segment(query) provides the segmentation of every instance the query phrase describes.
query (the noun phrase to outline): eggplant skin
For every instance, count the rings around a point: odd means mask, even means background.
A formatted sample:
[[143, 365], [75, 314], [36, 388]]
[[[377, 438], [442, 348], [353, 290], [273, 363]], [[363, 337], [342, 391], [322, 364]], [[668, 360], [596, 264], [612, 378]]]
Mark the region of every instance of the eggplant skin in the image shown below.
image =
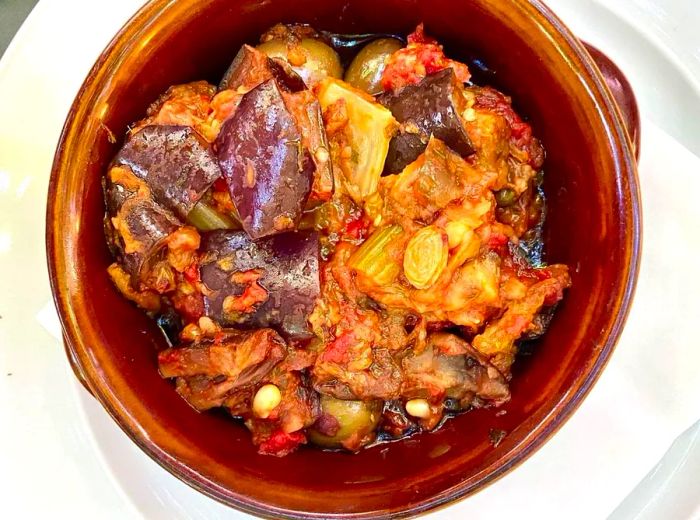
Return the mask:
[[425, 77], [419, 84], [406, 86], [395, 94], [388, 93], [379, 97], [379, 101], [390, 110], [402, 127], [402, 132], [391, 140], [384, 173], [398, 173], [417, 158], [424, 150], [431, 135], [443, 141], [452, 149], [464, 157], [472, 154], [474, 149], [461, 118], [466, 103], [460, 92], [461, 86], [452, 69], [448, 68]]
[[156, 202], [176, 215], [179, 219], [184, 221], [189, 213], [206, 191], [222, 175], [217, 160], [208, 143], [193, 128], [186, 126], [153, 125], [145, 127], [133, 135], [125, 144], [116, 156], [113, 164], [128, 167], [136, 176], [144, 181], [150, 189]]
[[248, 45], [243, 45], [223, 77], [219, 85], [220, 90], [230, 89], [237, 90], [242, 88], [245, 92], [270, 79], [276, 79], [281, 88], [290, 92], [296, 92], [306, 89], [306, 85], [302, 79], [285, 60], [270, 58], [264, 53]]
[[[205, 233], [202, 237], [201, 249], [200, 276], [205, 287], [204, 294], [205, 311], [208, 316], [224, 325], [241, 326], [254, 328], [269, 327], [276, 329], [287, 339], [307, 339], [313, 336], [307, 320], [320, 293], [319, 268], [319, 235], [314, 232], [297, 232], [280, 234], [253, 242], [245, 232], [221, 230]], [[267, 298], [251, 313], [241, 313], [233, 316], [224, 312], [224, 301], [227, 296], [239, 296], [246, 287], [234, 281], [234, 274], [258, 269], [261, 275], [257, 282], [267, 291]]]
[[[166, 246], [165, 239], [180, 227], [180, 222], [167, 210], [161, 207], [150, 198], [130, 197], [121, 204], [117, 213], [107, 223], [106, 229], [111, 231], [110, 241], [113, 248], [117, 251], [121, 266], [130, 274], [133, 286], [138, 288], [138, 283], [147, 273], [153, 260], [157, 258], [160, 251]], [[107, 197], [114, 197], [115, 191], [110, 191]]]
[[293, 116], [288, 110], [276, 81], [271, 78], [244, 95], [236, 111], [223, 125], [215, 143], [220, 166], [228, 185], [230, 194], [245, 231], [254, 239], [295, 229], [311, 190], [315, 168], [311, 156], [303, 146], [301, 133]]

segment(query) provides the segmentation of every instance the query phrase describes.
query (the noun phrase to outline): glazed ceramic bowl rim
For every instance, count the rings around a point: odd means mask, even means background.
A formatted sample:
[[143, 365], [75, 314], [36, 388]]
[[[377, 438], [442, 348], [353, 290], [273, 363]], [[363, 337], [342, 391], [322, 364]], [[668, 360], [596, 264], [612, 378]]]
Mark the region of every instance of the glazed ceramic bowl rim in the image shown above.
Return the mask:
[[[126, 23], [102, 53], [84, 82], [70, 110], [58, 144], [51, 175], [47, 213], [47, 254], [52, 290], [64, 333], [67, 354], [76, 374], [122, 429], [142, 450], [165, 469], [201, 492], [226, 504], [252, 514], [292, 518], [350, 517], [355, 518], [375, 517], [372, 512], [344, 514], [311, 513], [278, 508], [235, 493], [224, 494], [216, 484], [182, 464], [156, 446], [129, 416], [127, 411], [104, 386], [89, 354], [90, 347], [82, 342], [79, 319], [70, 309], [70, 297], [59, 289], [57, 265], [65, 254], [65, 246], [58, 231], [54, 228], [56, 205], [52, 196], [70, 174], [65, 165], [66, 141], [74, 126], [85, 100], [99, 88], [100, 73], [107, 65], [113, 71], [133, 48], [134, 43], [171, 4], [171, 0], [150, 0]], [[583, 80], [598, 105], [604, 109], [601, 114], [613, 151], [615, 168], [628, 182], [630, 194], [629, 214], [625, 213], [629, 226], [625, 239], [630, 255], [630, 265], [624, 281], [620, 309], [595, 360], [576, 392], [560, 399], [531, 434], [522, 440], [521, 448], [509, 459], [496, 461], [481, 472], [481, 476], [470, 484], [460, 483], [420, 502], [385, 512], [381, 516], [399, 517], [421, 513], [457, 500], [494, 481], [521, 463], [550, 438], [573, 413], [590, 390], [608, 361], [625, 323], [635, 289], [639, 268], [641, 241], [641, 209], [638, 183], [631, 145], [619, 111], [598, 70], [582, 45], [555, 15], [538, 0], [513, 0], [514, 7], [524, 14], [528, 6], [544, 31], [552, 37], [560, 36], [565, 53], [574, 54], [583, 65], [585, 76]], [[123, 38], [130, 28], [136, 28], [134, 37], [128, 40]]]

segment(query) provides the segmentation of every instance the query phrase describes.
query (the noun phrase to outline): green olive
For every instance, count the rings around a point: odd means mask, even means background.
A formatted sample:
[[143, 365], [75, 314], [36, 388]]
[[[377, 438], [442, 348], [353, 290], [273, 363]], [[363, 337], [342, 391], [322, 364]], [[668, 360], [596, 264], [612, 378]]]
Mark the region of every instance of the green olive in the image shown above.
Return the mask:
[[308, 38], [303, 38], [298, 47], [290, 49], [285, 40], [276, 39], [268, 41], [258, 45], [257, 49], [263, 52], [270, 57], [281, 58], [289, 62], [292, 67], [309, 87], [313, 86], [327, 76], [338, 78], [342, 77], [343, 72], [339, 57], [335, 50], [319, 40]]
[[343, 447], [353, 450], [359, 448], [363, 440], [376, 429], [382, 414], [382, 401], [366, 401], [340, 400], [327, 395], [321, 395], [321, 407], [323, 412], [332, 416], [339, 422], [339, 428], [335, 435], [331, 436], [325, 435], [313, 429], [308, 430], [308, 437], [315, 444], [327, 448], [339, 448]]
[[513, 205], [517, 200], [517, 196], [514, 190], [509, 188], [505, 188], [500, 190], [495, 193], [496, 202], [499, 207], [508, 207]]
[[375, 40], [365, 46], [355, 57], [347, 69], [345, 75], [344, 80], [355, 87], [374, 95], [381, 93], [382, 89], [380, 84], [387, 58], [396, 51], [402, 47], [401, 41], [391, 38], [384, 38]]

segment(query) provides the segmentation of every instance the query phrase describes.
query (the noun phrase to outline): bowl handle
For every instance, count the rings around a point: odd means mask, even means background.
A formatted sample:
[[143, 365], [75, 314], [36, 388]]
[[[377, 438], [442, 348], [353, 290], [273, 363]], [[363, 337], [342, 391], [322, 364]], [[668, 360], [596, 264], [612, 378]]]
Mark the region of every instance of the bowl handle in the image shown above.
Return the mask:
[[598, 67], [605, 81], [620, 109], [633, 149], [637, 162], [639, 161], [641, 130], [640, 113], [634, 92], [628, 80], [618, 66], [607, 56], [602, 52], [590, 44], [582, 42]]
[[90, 394], [94, 396], [92, 389], [90, 387], [86, 377], [84, 373], [80, 367], [75, 357], [73, 350], [69, 347], [69, 343], [68, 339], [64, 336], [64, 347], [70, 366], [74, 373], [76, 377], [82, 385]]

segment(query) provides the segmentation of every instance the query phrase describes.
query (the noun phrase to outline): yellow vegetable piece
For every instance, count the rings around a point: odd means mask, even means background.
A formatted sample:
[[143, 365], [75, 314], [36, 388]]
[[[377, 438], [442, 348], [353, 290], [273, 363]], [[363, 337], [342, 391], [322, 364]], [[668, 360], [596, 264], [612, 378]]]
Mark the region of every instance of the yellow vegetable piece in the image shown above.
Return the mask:
[[403, 230], [399, 225], [393, 225], [375, 231], [348, 260], [348, 265], [380, 286], [388, 285], [395, 280], [401, 270], [401, 255], [404, 243]]
[[429, 226], [418, 230], [408, 242], [404, 256], [403, 265], [404, 273], [409, 282], [417, 289], [426, 289], [430, 287], [436, 282], [447, 265], [448, 255], [448, 238], [444, 231], [434, 226]]
[[329, 137], [334, 163], [334, 170], [340, 169], [344, 188], [353, 199], [359, 203], [376, 192], [379, 179], [383, 170], [390, 140], [399, 126], [389, 110], [378, 103], [369, 95], [340, 80], [327, 78], [319, 84], [316, 93], [321, 106], [324, 111], [336, 103], [343, 103], [347, 116], [347, 124], [342, 131], [329, 131]]

